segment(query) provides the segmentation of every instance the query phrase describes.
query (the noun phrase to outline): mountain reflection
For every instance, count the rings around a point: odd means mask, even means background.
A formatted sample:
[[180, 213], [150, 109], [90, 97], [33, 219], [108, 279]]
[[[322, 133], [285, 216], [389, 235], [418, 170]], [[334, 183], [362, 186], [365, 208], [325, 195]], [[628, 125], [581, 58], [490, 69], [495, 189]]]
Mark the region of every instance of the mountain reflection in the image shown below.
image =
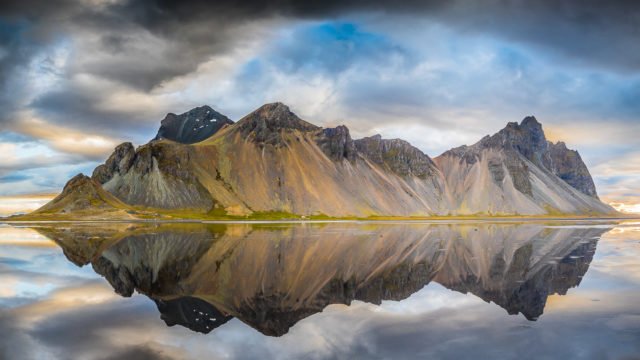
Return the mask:
[[522, 313], [530, 321], [542, 315], [548, 295], [563, 294], [579, 284], [591, 261], [599, 238], [607, 229], [580, 227], [555, 227], [538, 224], [433, 224], [356, 224], [328, 223], [296, 225], [234, 224], [149, 224], [75, 225], [68, 227], [38, 227], [39, 231], [57, 243], [70, 261], [80, 266], [91, 264], [95, 272], [105, 277], [118, 294], [130, 297], [135, 290], [154, 300], [167, 326], [181, 325], [198, 332], [207, 333], [235, 317], [266, 335], [281, 336], [301, 319], [321, 311], [330, 304], [350, 304], [353, 299], [378, 304], [383, 300], [403, 300], [433, 281], [455, 291], [472, 294], [502, 307], [510, 314]]

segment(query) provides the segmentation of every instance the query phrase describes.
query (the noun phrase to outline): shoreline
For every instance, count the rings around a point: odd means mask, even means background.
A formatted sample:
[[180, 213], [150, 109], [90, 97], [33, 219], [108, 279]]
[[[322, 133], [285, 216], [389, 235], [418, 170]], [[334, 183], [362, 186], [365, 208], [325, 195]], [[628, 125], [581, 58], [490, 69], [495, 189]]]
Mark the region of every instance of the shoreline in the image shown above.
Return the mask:
[[640, 220], [640, 215], [636, 216], [596, 217], [584, 217], [574, 216], [560, 217], [556, 216], [542, 217], [457, 217], [445, 218], [441, 217], [427, 218], [410, 218], [358, 219], [279, 219], [242, 220], [232, 219], [227, 220], [185, 219], [86, 219], [42, 220], [13, 220], [5, 218], [0, 218], [0, 224], [16, 225], [25, 224], [58, 224], [70, 223], [89, 224], [94, 223], [98, 224], [103, 223], [145, 223], [149, 224], [160, 223], [168, 223], [223, 224], [311, 224], [334, 223], [350, 223], [354, 224], [363, 223], [402, 223], [425, 224], [470, 223], [484, 222], [489, 223], [550, 222], [578, 222], [593, 221], [597, 222], [616, 221]]

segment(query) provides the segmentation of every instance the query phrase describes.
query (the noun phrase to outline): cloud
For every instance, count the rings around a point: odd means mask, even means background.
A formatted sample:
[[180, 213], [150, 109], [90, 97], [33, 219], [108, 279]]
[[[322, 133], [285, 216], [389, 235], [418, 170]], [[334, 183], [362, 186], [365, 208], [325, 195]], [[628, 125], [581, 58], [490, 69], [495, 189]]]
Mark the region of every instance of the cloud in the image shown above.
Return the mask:
[[71, 127], [66, 127], [55, 125], [38, 118], [32, 117], [26, 117], [12, 128], [17, 132], [27, 135], [33, 138], [42, 140], [49, 146], [54, 149], [63, 153], [74, 154], [90, 160], [101, 160], [111, 153], [118, 143], [116, 140], [106, 136], [88, 133], [77, 130]]
[[[405, 138], [432, 156], [463, 143], [469, 144], [529, 114], [536, 115], [554, 139], [563, 140], [580, 151], [588, 165], [595, 166], [626, 153], [634, 146], [640, 108], [640, 48], [636, 47], [640, 5], [626, 1], [539, 1], [534, 4], [518, 0], [456, 1], [329, 1], [315, 3], [287, 0], [275, 3], [263, 0], [236, 1], [101, 0], [25, 1], [9, 0], [0, 6], [0, 131], [4, 148], [23, 149], [31, 145], [30, 155], [0, 162], [0, 176], [23, 176], [23, 182], [0, 182], [0, 191], [42, 191], [61, 187], [65, 180], [46, 180], [55, 169], [51, 164], [88, 171], [121, 141], [145, 142], [153, 136], [163, 115], [209, 104], [236, 120], [266, 102], [283, 101], [305, 119], [327, 126], [347, 124], [355, 137], [374, 135]], [[42, 172], [19, 175], [15, 171], [39, 167]]]

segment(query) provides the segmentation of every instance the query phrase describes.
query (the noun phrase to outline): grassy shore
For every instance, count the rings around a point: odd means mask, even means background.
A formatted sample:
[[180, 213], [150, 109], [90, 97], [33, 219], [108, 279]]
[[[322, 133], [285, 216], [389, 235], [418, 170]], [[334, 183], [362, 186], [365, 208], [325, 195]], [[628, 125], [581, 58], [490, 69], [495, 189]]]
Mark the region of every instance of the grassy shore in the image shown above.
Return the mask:
[[162, 209], [146, 209], [137, 211], [116, 211], [106, 212], [88, 211], [79, 213], [59, 214], [29, 214], [0, 218], [0, 222], [31, 222], [50, 221], [63, 222], [86, 221], [94, 222], [107, 221], [132, 222], [146, 221], [177, 222], [267, 222], [271, 221], [286, 222], [303, 222], [308, 221], [319, 222], [342, 221], [507, 221], [530, 220], [587, 220], [610, 219], [638, 219], [640, 216], [625, 215], [621, 214], [613, 215], [591, 214], [587, 215], [565, 214], [527, 215], [490, 215], [484, 214], [466, 215], [430, 216], [377, 216], [359, 217], [355, 216], [333, 217], [322, 214], [310, 215], [298, 215], [285, 212], [255, 212], [246, 216], [206, 213], [185, 210], [177, 211], [170, 211]]

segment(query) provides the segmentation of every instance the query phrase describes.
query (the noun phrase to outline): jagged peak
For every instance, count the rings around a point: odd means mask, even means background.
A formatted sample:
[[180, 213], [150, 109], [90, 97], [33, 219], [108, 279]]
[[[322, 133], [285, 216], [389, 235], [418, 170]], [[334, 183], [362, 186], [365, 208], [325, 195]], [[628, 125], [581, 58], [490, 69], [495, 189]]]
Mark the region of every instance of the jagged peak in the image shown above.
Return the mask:
[[541, 123], [534, 117], [536, 116], [529, 115], [531, 116], [526, 116], [521, 122], [520, 126], [523, 127], [541, 127]]
[[409, 142], [403, 139], [397, 138], [393, 138], [389, 139], [387, 138], [383, 138], [381, 134], [376, 134], [371, 136], [362, 138], [355, 141], [358, 141], [362, 142], [371, 141], [379, 142], [383, 143], [397, 145], [407, 146], [411, 148], [415, 148], [416, 150], [420, 150], [414, 146]]
[[333, 128], [324, 128], [323, 131], [324, 134], [330, 136], [340, 134], [350, 138], [350, 132], [347, 126], [343, 125], [339, 125]]
[[218, 112], [208, 105], [204, 105], [192, 109], [179, 115], [172, 113], [168, 113], [162, 121], [160, 128], [154, 140], [166, 139], [186, 144], [190, 144], [202, 141], [211, 136], [227, 124], [233, 124], [233, 121], [224, 115]]
[[292, 113], [289, 107], [285, 104], [281, 102], [275, 102], [271, 103], [267, 103], [255, 110], [257, 111], [278, 112], [285, 112]]
[[269, 133], [284, 129], [306, 131], [315, 131], [321, 128], [303, 120], [290, 110], [288, 106], [280, 102], [276, 102], [263, 105], [246, 116], [238, 122], [238, 128], [247, 135], [250, 133], [257, 133], [257, 140], [261, 141], [272, 136]]
[[548, 142], [549, 146], [553, 146], [554, 147], [563, 149], [568, 150], [569, 150], [565, 142], [563, 141], [558, 141], [554, 143], [555, 142], [549, 141]]
[[199, 106], [191, 109], [185, 112], [180, 114], [176, 114], [172, 112], [167, 113], [162, 121], [163, 122], [174, 117], [186, 117], [189, 115], [202, 114], [208, 117], [222, 117], [227, 118], [226, 116], [220, 113], [214, 109], [210, 106], [205, 104], [206, 105]]
[[292, 126], [297, 128], [298, 126], [318, 128], [318, 127], [303, 120], [290, 110], [288, 106], [280, 102], [276, 102], [272, 103], [268, 103], [263, 105], [247, 116], [255, 115], [253, 116], [274, 124], [281, 124], [285, 127]]

